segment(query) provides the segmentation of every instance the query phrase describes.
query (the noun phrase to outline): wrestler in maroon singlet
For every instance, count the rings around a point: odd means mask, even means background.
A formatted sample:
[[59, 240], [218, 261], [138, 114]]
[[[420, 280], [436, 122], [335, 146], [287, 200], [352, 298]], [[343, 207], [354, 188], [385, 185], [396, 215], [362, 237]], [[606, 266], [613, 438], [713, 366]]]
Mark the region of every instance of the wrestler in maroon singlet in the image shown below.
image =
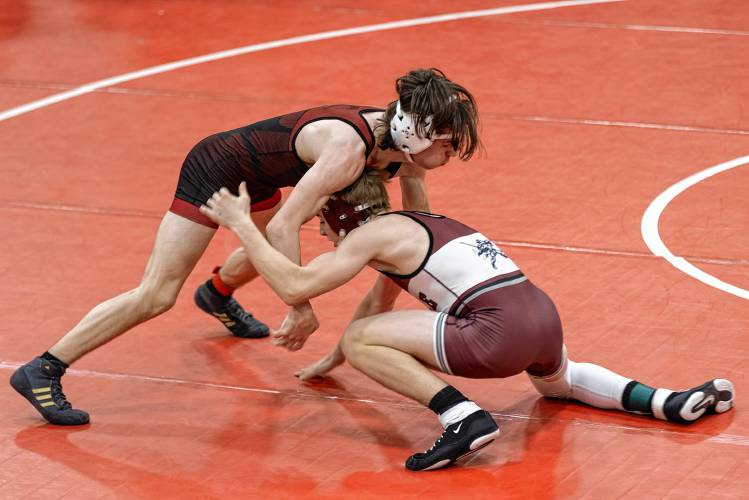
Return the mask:
[[444, 216], [419, 212], [393, 212], [380, 216], [406, 216], [418, 223], [427, 231], [430, 241], [429, 249], [418, 269], [407, 276], [382, 272], [433, 310], [441, 312], [435, 323], [435, 353], [441, 369], [446, 373], [473, 378], [500, 378], [514, 375], [525, 370], [536, 377], [555, 372], [561, 363], [562, 341], [562, 328], [555, 306], [545, 293], [533, 285], [514, 263], [487, 237], [471, 228]]
[[294, 143], [298, 134], [305, 125], [318, 120], [335, 119], [350, 124], [366, 144], [365, 158], [369, 156], [375, 144], [375, 138], [373, 132], [362, 115], [371, 112], [384, 111], [380, 108], [349, 105], [327, 105], [271, 118], [240, 128], [212, 135], [199, 142], [190, 152], [183, 163], [175, 196], [170, 211], [198, 223], [211, 227], [218, 226], [198, 211], [198, 207], [206, 203], [213, 193], [225, 186], [235, 193], [240, 183], [246, 180], [249, 193], [253, 201], [252, 209], [256, 211], [272, 208], [281, 200], [280, 187], [295, 186], [310, 167], [297, 154]]

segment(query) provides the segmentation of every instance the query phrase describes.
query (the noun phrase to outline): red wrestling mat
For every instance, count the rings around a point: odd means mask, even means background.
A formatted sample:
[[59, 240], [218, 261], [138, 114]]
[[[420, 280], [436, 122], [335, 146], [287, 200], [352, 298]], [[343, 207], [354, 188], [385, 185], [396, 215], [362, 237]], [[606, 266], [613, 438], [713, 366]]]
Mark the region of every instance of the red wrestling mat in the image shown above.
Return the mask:
[[[334, 344], [375, 274], [367, 271], [347, 286], [312, 302], [323, 324], [301, 352], [290, 353], [260, 341], [234, 339], [192, 304], [192, 291], [237, 243], [221, 230], [188, 281], [174, 309], [81, 359], [65, 378], [65, 391], [76, 406], [91, 411], [92, 424], [75, 430], [44, 425], [34, 410], [6, 385], [0, 392], [0, 498], [382, 498], [614, 498], [739, 497], [749, 490], [749, 420], [741, 407], [749, 368], [749, 302], [704, 284], [649, 253], [640, 233], [640, 218], [652, 200], [669, 186], [705, 168], [749, 154], [749, 116], [741, 108], [749, 99], [749, 13], [741, 0], [632, 0], [454, 20], [265, 50], [133, 80], [10, 118], [0, 122], [3, 178], [0, 189], [3, 234], [0, 345], [0, 375], [7, 378], [18, 365], [46, 350], [95, 304], [138, 283], [161, 215], [170, 203], [182, 158], [205, 135], [289, 111], [323, 103], [344, 102], [382, 106], [392, 98], [393, 78], [416, 66], [437, 66], [476, 95], [483, 120], [485, 157], [439, 169], [428, 176], [432, 208], [470, 224], [497, 240], [535, 283], [548, 292], [560, 309], [571, 359], [594, 362], [649, 384], [679, 389], [716, 377], [731, 378], [739, 395], [736, 410], [685, 427], [635, 415], [540, 399], [524, 375], [502, 380], [448, 379], [495, 416], [502, 430], [501, 438], [460, 466], [432, 473], [411, 473], [402, 468], [406, 456], [429, 447], [441, 430], [432, 412], [383, 388], [346, 365], [321, 384], [301, 384], [292, 373], [322, 356]], [[20, 2], [7, 4], [0, 15], [0, 112], [100, 79], [217, 51], [325, 31], [447, 13], [516, 5], [518, 1], [403, 2], [233, 2]], [[749, 290], [747, 167], [739, 167], [693, 186], [665, 208], [659, 234], [671, 251], [727, 283]], [[238, 291], [239, 300], [270, 325], [278, 325], [286, 310], [263, 282]], [[328, 248], [312, 225], [301, 232], [306, 260]]]

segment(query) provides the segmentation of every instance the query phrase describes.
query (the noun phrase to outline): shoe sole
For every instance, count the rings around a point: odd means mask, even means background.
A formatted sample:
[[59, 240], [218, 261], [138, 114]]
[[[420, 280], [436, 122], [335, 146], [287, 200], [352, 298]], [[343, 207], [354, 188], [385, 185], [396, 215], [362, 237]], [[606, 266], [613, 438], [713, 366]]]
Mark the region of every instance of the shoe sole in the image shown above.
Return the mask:
[[500, 430], [497, 428], [496, 430], [488, 434], [479, 437], [469, 444], [469, 450], [455, 458], [451, 460], [449, 459], [442, 460], [426, 468], [421, 471], [434, 470], [445, 467], [461, 459], [479, 451], [490, 444], [499, 436]]
[[714, 388], [718, 393], [718, 401], [713, 410], [717, 413], [724, 413], [733, 407], [733, 402], [735, 394], [733, 385], [729, 380], [723, 379], [715, 379], [712, 383]]

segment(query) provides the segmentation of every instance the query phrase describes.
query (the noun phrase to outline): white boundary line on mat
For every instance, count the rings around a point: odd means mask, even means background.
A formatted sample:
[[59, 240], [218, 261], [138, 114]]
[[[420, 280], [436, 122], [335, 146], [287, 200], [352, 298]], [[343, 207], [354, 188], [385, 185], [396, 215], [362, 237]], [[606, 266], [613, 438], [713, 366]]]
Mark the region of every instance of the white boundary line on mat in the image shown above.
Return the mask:
[[6, 120], [107, 87], [191, 66], [265, 50], [330, 39], [382, 31], [466, 19], [508, 14], [605, 3], [621, 2], [626, 0], [570, 0], [501, 7], [490, 9], [467, 11], [384, 23], [316, 33], [245, 46], [172, 62], [88, 83], [70, 90], [0, 112], [0, 121]]
[[[417, 403], [408, 401], [376, 400], [312, 392], [266, 389], [237, 385], [188, 380], [176, 378], [84, 370], [69, 369], [66, 374], [79, 377], [131, 382], [156, 383], [176, 386], [197, 387], [210, 390], [225, 390], [263, 394], [288, 398], [328, 400], [364, 404], [380, 407], [386, 406], [412, 410], [422, 413], [424, 408]], [[497, 418], [506, 421], [563, 421], [569, 424], [604, 431], [623, 431], [633, 433], [645, 433], [653, 435], [667, 435], [700, 439], [705, 438], [708, 442], [736, 446], [749, 446], [749, 436], [727, 434], [711, 435], [690, 433], [654, 427], [613, 424], [580, 419], [571, 420], [537, 417], [527, 414], [492, 411], [491, 414]], [[22, 363], [5, 361], [0, 360], [0, 370], [14, 370], [22, 365]]]
[[749, 163], [749, 156], [743, 156], [714, 166], [701, 171], [686, 178], [671, 186], [654, 199], [643, 214], [641, 225], [641, 234], [646, 244], [654, 255], [662, 257], [679, 270], [696, 279], [708, 285], [741, 298], [749, 299], [749, 291], [725, 282], [701, 270], [682, 257], [674, 255], [666, 246], [659, 235], [658, 226], [660, 216], [670, 202], [687, 189], [717, 174]]

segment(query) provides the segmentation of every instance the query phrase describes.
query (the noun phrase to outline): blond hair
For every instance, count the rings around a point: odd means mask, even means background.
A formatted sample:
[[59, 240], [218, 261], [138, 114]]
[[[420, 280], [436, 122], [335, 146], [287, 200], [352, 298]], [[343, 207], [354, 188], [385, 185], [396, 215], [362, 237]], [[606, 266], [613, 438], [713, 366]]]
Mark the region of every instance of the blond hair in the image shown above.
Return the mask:
[[358, 205], [367, 204], [374, 214], [384, 212], [390, 209], [389, 197], [386, 188], [386, 173], [380, 170], [365, 168], [364, 172], [354, 183], [335, 194], [339, 198], [353, 205]]

